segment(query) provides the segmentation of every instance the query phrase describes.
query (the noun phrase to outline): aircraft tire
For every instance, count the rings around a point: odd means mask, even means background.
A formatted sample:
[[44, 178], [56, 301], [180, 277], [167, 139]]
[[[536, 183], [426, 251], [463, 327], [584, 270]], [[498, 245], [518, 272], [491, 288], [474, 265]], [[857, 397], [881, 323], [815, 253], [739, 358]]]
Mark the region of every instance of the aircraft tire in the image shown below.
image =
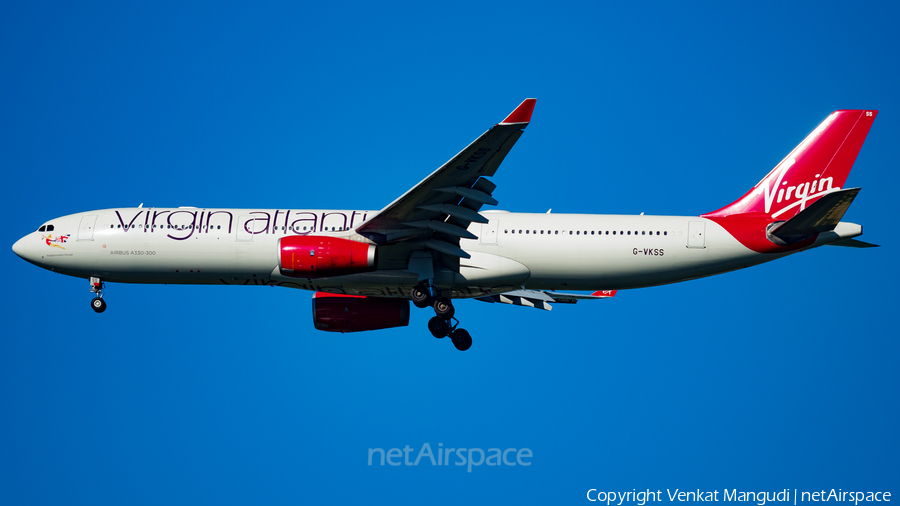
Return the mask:
[[103, 299], [99, 297], [95, 297], [91, 302], [91, 306], [93, 310], [97, 313], [102, 313], [106, 310], [107, 305]]
[[437, 316], [446, 320], [447, 320], [453, 317], [455, 313], [455, 310], [450, 299], [445, 297], [438, 297], [432, 305], [434, 309]]
[[418, 285], [411, 289], [410, 293], [410, 297], [414, 305], [419, 308], [424, 308], [430, 306], [432, 303], [431, 297], [429, 293], [425, 287], [421, 285]]
[[450, 334], [451, 340], [456, 348], [460, 351], [465, 351], [469, 349], [472, 344], [472, 339], [470, 335], [466, 330], [462, 329], [457, 329]]
[[427, 325], [429, 330], [435, 338], [441, 339], [447, 336], [450, 332], [450, 327], [449, 323], [445, 320], [439, 317], [435, 316], [430, 319]]

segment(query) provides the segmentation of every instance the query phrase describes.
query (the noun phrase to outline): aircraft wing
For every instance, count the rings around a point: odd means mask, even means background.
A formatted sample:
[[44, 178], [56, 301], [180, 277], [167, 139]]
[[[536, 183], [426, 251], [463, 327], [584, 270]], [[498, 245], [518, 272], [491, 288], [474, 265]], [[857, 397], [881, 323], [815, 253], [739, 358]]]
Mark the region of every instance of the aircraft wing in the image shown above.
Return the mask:
[[355, 230], [380, 246], [409, 241], [412, 250], [431, 250], [451, 258], [444, 264], [458, 264], [459, 258], [470, 258], [459, 246], [459, 238], [473, 239], [477, 237], [466, 230], [472, 222], [485, 223], [489, 221], [477, 212], [484, 204], [496, 206], [497, 202], [491, 195], [496, 186], [484, 177], [493, 176], [502, 161], [530, 122], [536, 99], [526, 99], [500, 123], [491, 128], [459, 153], [411, 189], [388, 205]]

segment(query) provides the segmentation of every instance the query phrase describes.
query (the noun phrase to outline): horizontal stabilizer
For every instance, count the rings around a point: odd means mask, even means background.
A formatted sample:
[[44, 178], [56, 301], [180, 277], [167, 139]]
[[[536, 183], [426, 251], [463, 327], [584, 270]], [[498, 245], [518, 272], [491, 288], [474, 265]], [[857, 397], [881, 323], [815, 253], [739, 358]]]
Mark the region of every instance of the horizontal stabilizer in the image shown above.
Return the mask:
[[546, 310], [551, 310], [551, 302], [556, 303], [573, 304], [580, 300], [594, 300], [613, 297], [617, 290], [608, 290], [598, 291], [588, 295], [538, 290], [515, 290], [513, 291], [481, 297], [476, 299], [484, 302], [495, 303], [501, 303], [524, 306], [533, 307]]
[[775, 226], [768, 231], [769, 238], [774, 242], [781, 244], [790, 244], [804, 239], [810, 236], [824, 232], [834, 230], [860, 190], [860, 188], [852, 188], [830, 192], [787, 221]]
[[850, 247], [857, 248], [867, 248], [880, 247], [879, 245], [873, 244], [858, 240], [854, 239], [847, 239], [828, 244], [834, 246]]

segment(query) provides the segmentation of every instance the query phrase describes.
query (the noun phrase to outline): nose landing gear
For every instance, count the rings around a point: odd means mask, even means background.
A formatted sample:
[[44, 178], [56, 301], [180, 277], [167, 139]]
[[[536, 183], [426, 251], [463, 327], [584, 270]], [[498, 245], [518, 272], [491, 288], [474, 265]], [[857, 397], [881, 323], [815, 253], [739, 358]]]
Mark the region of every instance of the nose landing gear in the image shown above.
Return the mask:
[[92, 309], [97, 313], [101, 313], [105, 311], [106, 307], [107, 306], [105, 302], [102, 298], [98, 296], [92, 299], [91, 304]]
[[106, 309], [107, 305], [102, 298], [103, 296], [102, 292], [103, 284], [99, 278], [91, 277], [90, 280], [91, 287], [90, 292], [97, 294], [91, 301], [91, 308], [97, 313], [103, 313]]
[[465, 351], [472, 346], [472, 338], [466, 330], [459, 328], [459, 321], [454, 317], [455, 311], [451, 299], [439, 295], [439, 290], [432, 284], [427, 285], [418, 285], [411, 290], [410, 297], [415, 305], [420, 308], [431, 306], [434, 310], [436, 315], [430, 319], [427, 326], [432, 335], [439, 339], [449, 336], [451, 341], [458, 350]]

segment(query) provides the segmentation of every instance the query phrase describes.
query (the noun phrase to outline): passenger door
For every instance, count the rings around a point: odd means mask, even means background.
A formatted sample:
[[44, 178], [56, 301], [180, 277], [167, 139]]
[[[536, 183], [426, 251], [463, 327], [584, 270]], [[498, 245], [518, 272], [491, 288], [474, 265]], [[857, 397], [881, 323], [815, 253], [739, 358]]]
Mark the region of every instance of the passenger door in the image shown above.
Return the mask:
[[82, 217], [77, 235], [77, 241], [92, 241], [95, 224], [98, 215], [88, 215]]
[[705, 248], [705, 222], [699, 221], [691, 221], [689, 223], [688, 240], [687, 247], [700, 249]]

